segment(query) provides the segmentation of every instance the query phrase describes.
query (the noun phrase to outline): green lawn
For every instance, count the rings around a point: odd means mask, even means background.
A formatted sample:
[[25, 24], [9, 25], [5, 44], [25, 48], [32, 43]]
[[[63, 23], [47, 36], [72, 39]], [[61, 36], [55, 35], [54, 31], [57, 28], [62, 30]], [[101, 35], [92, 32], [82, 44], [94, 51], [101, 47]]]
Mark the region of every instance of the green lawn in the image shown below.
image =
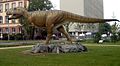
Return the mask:
[[59, 54], [47, 54], [46, 56], [42, 54], [40, 55], [28, 55], [22, 54], [22, 51], [24, 51], [28, 49], [29, 49], [31, 48], [17, 49], [8, 49], [0, 50], [0, 66], [120, 66], [120, 47], [104, 47], [100, 46], [98, 47], [92, 46], [94, 47], [89, 46], [88, 49], [90, 51], [83, 53], [85, 52], [79, 53], [67, 53], [61, 54], [63, 53]]

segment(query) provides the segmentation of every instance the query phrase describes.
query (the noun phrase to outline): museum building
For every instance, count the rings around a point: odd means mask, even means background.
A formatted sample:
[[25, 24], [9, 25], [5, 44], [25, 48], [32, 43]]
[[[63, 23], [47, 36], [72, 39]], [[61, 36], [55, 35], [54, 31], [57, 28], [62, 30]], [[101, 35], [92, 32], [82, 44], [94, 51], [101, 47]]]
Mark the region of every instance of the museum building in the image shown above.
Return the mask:
[[29, 2], [28, 0], [0, 0], [0, 38], [2, 38], [2, 35], [5, 34], [14, 34], [21, 33], [21, 26], [18, 20], [19, 19], [8, 20], [8, 17], [10, 17], [6, 15], [6, 11], [11, 8], [20, 7], [28, 6]]
[[[88, 17], [97, 18], [105, 18], [103, 17], [104, 13], [103, 10], [104, 12], [103, 7], [103, 0], [60, 0], [60, 9], [62, 10], [71, 12], [77, 14]], [[74, 23], [70, 23], [72, 24], [69, 24], [69, 33], [71, 33], [73, 35], [79, 35], [80, 33], [93, 32], [93, 33], [98, 31], [98, 24], [88, 23], [90, 24], [82, 23], [78, 24]]]

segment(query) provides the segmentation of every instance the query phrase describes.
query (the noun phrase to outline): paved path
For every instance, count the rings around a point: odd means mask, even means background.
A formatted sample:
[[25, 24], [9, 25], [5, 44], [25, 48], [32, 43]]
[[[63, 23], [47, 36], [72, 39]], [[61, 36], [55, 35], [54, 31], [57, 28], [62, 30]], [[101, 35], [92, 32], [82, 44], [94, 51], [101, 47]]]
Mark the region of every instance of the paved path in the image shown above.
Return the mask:
[[6, 47], [0, 48], [1, 49], [10, 49], [21, 48], [33, 47], [33, 45], [28, 45], [30, 46], [22, 46], [10, 47]]
[[98, 44], [83, 44], [86, 46], [109, 46], [116, 47], [120, 47], [120, 45], [110, 45]]
[[42, 42], [44, 41], [40, 40], [42, 41], [34, 40], [25, 40], [27, 41], [23, 40], [25, 41], [0, 41], [0, 45], [9, 45], [22, 44], [30, 44]]
[[[120, 45], [108, 45], [96, 44], [84, 44], [82, 45], [89, 46], [102, 46], [115, 47], [120, 47]], [[35, 45], [30, 45], [26, 46], [22, 46], [10, 47], [6, 47], [0, 48], [1, 49], [9, 49], [22, 48], [33, 47]]]

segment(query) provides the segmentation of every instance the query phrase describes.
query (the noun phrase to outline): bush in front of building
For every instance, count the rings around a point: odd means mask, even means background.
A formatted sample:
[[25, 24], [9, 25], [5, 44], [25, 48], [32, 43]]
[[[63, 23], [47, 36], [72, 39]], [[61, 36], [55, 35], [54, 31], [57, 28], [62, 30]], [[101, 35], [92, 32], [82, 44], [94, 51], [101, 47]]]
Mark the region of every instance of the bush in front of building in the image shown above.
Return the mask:
[[[9, 36], [9, 40], [23, 40], [23, 35], [19, 33], [17, 34], [10, 34]], [[7, 34], [3, 34], [3, 36], [2, 40], [8, 40], [8, 34], [6, 33]]]
[[98, 41], [101, 40], [101, 34], [98, 32], [94, 34], [96, 35], [93, 36], [93, 41], [96, 43], [100, 42]]
[[111, 42], [117, 42], [118, 41], [118, 37], [116, 33], [112, 33], [111, 40]]
[[10, 35], [10, 40], [15, 40], [15, 35], [13, 34]]
[[8, 34], [6, 33], [4, 34], [3, 35], [3, 36], [2, 40], [8, 40]]
[[118, 39], [120, 42], [120, 32], [118, 32]]
[[15, 35], [15, 40], [23, 40], [23, 35], [20, 33], [16, 34]]

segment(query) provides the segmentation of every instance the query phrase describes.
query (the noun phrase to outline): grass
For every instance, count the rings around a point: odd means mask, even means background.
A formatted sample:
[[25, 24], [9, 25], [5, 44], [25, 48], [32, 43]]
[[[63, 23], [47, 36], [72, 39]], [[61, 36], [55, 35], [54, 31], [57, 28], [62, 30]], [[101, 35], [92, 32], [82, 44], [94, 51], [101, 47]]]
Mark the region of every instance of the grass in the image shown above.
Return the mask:
[[88, 50], [90, 51], [83, 53], [85, 52], [79, 53], [67, 53], [61, 54], [63, 53], [59, 54], [50, 54], [42, 55], [44, 54], [36, 55], [26, 55], [21, 53], [21, 52], [29, 49], [31, 48], [15, 49], [8, 49], [0, 50], [0, 66], [120, 66], [120, 47], [107, 47], [97, 46], [99, 47], [92, 46], [88, 46]]

